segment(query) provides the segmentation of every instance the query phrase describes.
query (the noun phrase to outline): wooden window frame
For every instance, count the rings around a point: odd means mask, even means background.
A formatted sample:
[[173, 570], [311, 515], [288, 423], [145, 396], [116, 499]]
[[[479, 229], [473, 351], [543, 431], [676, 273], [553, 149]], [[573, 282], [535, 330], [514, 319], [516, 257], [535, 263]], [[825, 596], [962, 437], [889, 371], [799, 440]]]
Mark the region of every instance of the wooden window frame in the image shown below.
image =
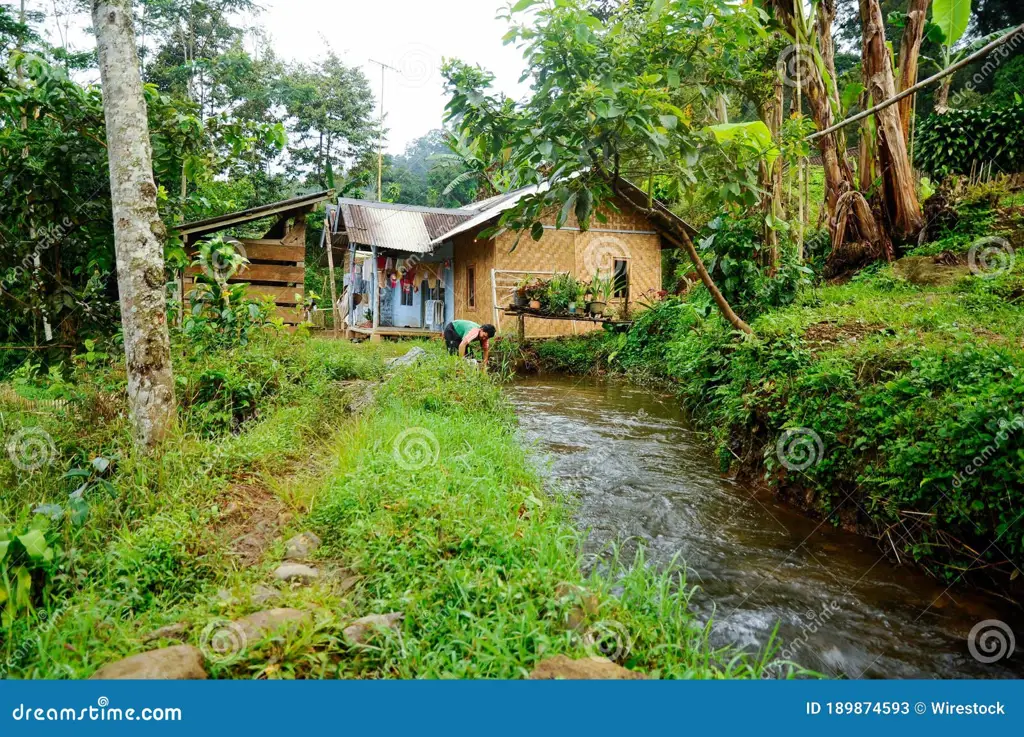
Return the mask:
[[612, 299], [625, 301], [628, 300], [631, 288], [632, 276], [632, 259], [628, 257], [613, 257], [611, 260], [611, 275], [614, 281], [615, 273], [615, 268], [616, 262], [624, 262], [626, 265], [626, 280], [623, 294], [619, 295], [617, 290], [613, 291], [611, 297]]
[[476, 283], [475, 279], [476, 275], [476, 266], [474, 262], [466, 265], [467, 293], [467, 307], [475, 309], [476, 307]]

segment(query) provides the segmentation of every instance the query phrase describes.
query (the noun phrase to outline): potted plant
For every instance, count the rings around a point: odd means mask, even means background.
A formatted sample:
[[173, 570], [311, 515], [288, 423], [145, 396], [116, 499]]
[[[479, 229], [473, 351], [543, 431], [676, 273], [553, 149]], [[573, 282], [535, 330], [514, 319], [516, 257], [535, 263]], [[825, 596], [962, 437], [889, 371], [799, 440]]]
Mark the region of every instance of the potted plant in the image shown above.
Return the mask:
[[570, 314], [576, 314], [579, 308], [580, 308], [585, 297], [586, 287], [580, 282], [574, 279], [572, 289], [570, 293], [570, 300], [568, 308]]
[[611, 291], [612, 285], [612, 281], [610, 277], [602, 277], [600, 269], [596, 273], [590, 285], [591, 300], [588, 306], [588, 310], [592, 316], [600, 316], [604, 313]]
[[548, 283], [536, 278], [526, 289], [525, 295], [528, 300], [528, 305], [531, 310], [539, 311], [542, 305], [541, 300], [546, 296], [548, 289]]
[[522, 308], [528, 306], [530, 300], [528, 294], [529, 289], [534, 280], [532, 276], [528, 274], [521, 279], [516, 284], [513, 296], [513, 306]]
[[564, 314], [570, 312], [570, 305], [574, 302], [577, 282], [570, 273], [562, 273], [554, 276], [548, 284], [547, 295], [547, 303], [551, 312], [557, 314]]

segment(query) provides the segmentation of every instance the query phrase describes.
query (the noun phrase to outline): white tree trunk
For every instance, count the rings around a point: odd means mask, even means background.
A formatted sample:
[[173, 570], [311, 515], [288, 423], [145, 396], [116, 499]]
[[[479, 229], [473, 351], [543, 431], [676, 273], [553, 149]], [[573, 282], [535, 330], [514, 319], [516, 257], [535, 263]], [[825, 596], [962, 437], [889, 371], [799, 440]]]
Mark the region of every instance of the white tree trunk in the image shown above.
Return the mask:
[[119, 295], [127, 366], [128, 392], [138, 444], [151, 448], [161, 441], [173, 423], [176, 409], [166, 313], [166, 294], [163, 249], [164, 226], [158, 214], [146, 109], [139, 69], [130, 0], [93, 0], [93, 21], [97, 39], [106, 124]]

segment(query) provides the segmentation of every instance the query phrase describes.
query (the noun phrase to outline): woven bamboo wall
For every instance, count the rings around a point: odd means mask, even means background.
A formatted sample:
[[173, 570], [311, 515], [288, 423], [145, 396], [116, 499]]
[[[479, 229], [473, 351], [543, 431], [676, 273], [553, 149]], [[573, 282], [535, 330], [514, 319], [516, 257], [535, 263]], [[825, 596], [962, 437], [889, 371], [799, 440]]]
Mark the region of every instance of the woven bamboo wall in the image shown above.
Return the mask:
[[[534, 241], [528, 233], [523, 234], [514, 250], [517, 234], [509, 232], [497, 236], [493, 253], [494, 269], [515, 271], [569, 272], [580, 279], [590, 281], [598, 267], [608, 277], [614, 258], [624, 258], [630, 261], [631, 307], [646, 293], [648, 297], [662, 288], [661, 239], [647, 218], [624, 203], [619, 203], [620, 211], [604, 210], [608, 222], [602, 223], [594, 219], [588, 232], [568, 229], [579, 227], [573, 215], [561, 230], [554, 230], [555, 212], [541, 220], [549, 227], [539, 241]], [[602, 326], [588, 322], [526, 319], [526, 337], [554, 337], [587, 333]], [[463, 242], [456, 241], [456, 290], [458, 294], [458, 274], [464, 272], [462, 260], [469, 251]], [[491, 316], [490, 270], [489, 266], [486, 275], [487, 295], [478, 294], [478, 308], [481, 296], [487, 300], [487, 322]], [[515, 330], [515, 318], [503, 317], [500, 327], [504, 334]], [[477, 268], [478, 291], [482, 274]], [[463, 303], [457, 302], [456, 316]], [[612, 231], [641, 231], [639, 232], [605, 232]], [[615, 305], [622, 300], [611, 300]]]
[[[494, 319], [491, 285], [491, 269], [495, 268], [495, 240], [475, 241], [473, 233], [462, 233], [454, 239], [454, 253], [455, 319], [467, 319], [481, 324], [492, 323]], [[468, 270], [470, 266], [474, 266], [476, 295], [475, 307], [469, 307]]]

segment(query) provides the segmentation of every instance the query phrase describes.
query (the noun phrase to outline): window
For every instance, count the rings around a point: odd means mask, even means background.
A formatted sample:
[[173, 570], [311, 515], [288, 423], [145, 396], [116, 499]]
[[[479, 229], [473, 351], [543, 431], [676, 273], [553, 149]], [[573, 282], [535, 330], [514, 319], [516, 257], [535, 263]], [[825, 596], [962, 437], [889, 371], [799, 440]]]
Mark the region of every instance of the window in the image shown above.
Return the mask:
[[467, 289], [468, 307], [476, 307], [476, 295], [475, 272], [475, 266], [467, 266]]
[[400, 283], [399, 289], [401, 290], [401, 306], [414, 306], [414, 301], [413, 297], [414, 293], [412, 287]]
[[613, 259], [613, 298], [628, 299], [629, 289], [629, 261], [624, 259]]

